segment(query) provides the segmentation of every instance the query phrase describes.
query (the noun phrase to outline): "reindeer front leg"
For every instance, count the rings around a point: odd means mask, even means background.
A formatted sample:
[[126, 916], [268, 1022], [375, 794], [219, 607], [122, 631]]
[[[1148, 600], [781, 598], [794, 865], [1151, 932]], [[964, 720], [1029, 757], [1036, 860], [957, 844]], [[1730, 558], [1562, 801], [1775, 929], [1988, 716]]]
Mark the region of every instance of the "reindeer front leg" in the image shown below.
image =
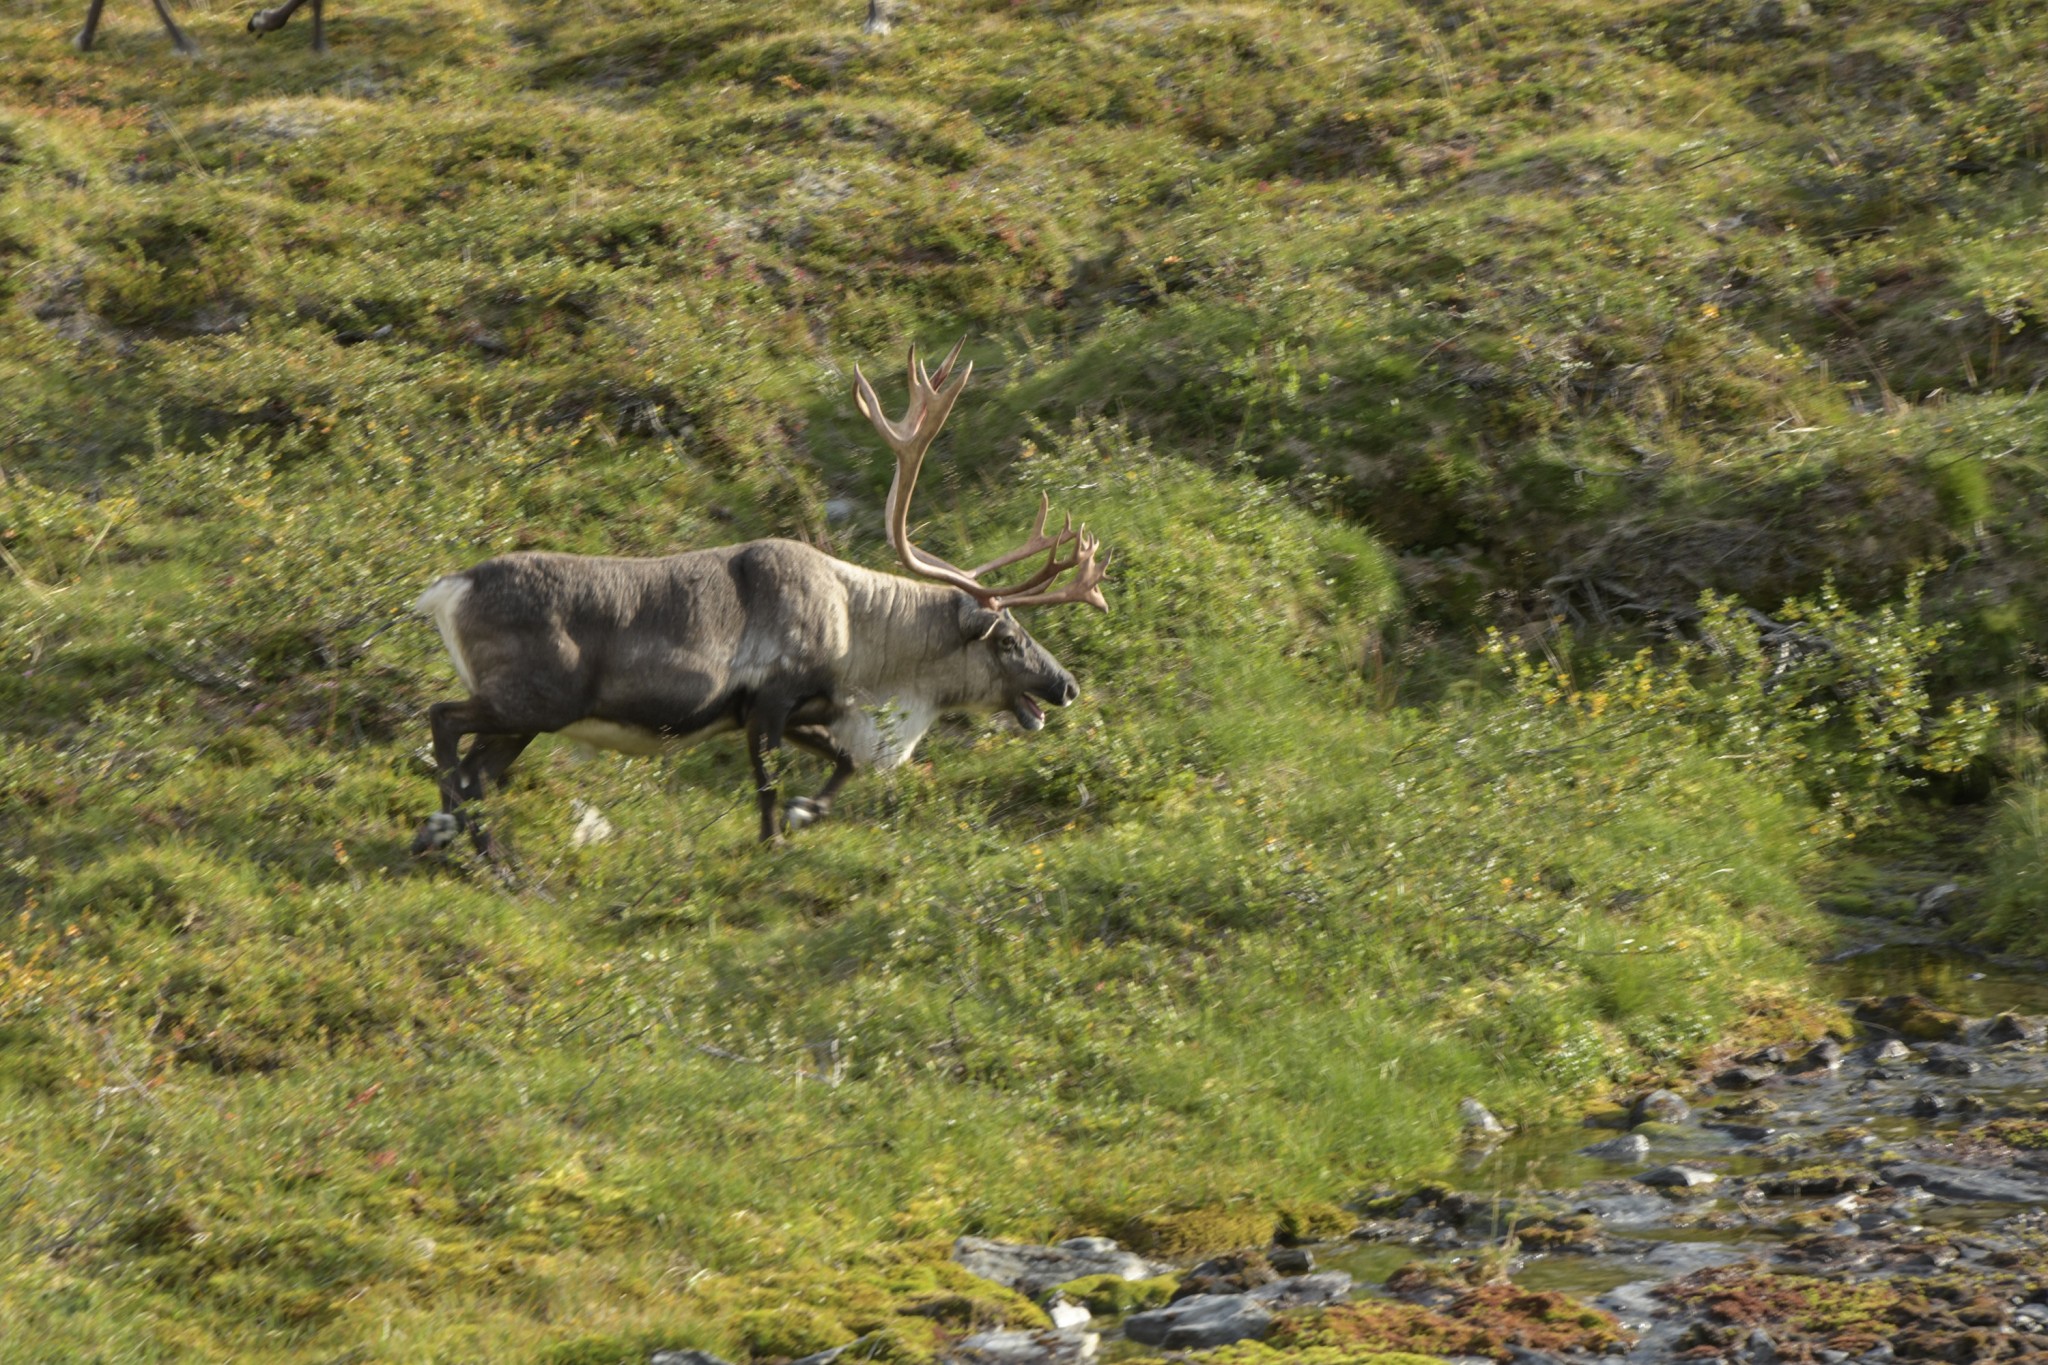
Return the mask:
[[835, 768], [824, 786], [812, 797], [795, 796], [789, 799], [784, 812], [785, 828], [794, 831], [824, 818], [828, 813], [836, 793], [855, 772], [855, 762], [851, 753], [840, 745], [828, 727], [804, 724], [787, 731], [787, 740], [833, 763]]
[[765, 755], [780, 745], [782, 738], [780, 720], [774, 723], [772, 737], [770, 727], [757, 709], [748, 720], [746, 731], [749, 760], [755, 782], [760, 825], [760, 841], [772, 842], [778, 834], [776, 818], [777, 791], [767, 770]]
[[[747, 741], [750, 763], [755, 782], [760, 822], [760, 839], [764, 842], [774, 841], [779, 833], [776, 814], [778, 792], [767, 770], [766, 755], [781, 746], [786, 736], [801, 743], [800, 733], [812, 727], [800, 726], [796, 732], [789, 731], [789, 721], [797, 709], [797, 702], [786, 693], [756, 694], [745, 708]], [[791, 828], [799, 827], [802, 822], [792, 820]]]

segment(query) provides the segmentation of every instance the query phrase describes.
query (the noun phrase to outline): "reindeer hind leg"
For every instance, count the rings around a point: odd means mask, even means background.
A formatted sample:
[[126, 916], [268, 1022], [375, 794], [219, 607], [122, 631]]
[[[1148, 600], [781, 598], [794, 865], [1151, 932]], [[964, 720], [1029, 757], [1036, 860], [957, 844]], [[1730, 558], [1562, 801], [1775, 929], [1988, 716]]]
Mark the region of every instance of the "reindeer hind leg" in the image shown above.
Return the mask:
[[88, 52], [92, 49], [103, 12], [105, 0], [90, 0], [84, 24], [74, 40], [74, 45], [79, 52]]
[[188, 56], [196, 56], [199, 51], [198, 45], [177, 25], [169, 10], [166, 0], [151, 0], [155, 11], [174, 46], [181, 53]]
[[[429, 817], [416, 834], [412, 847], [415, 854], [439, 850], [451, 842], [466, 823], [460, 809], [472, 795], [472, 779], [461, 753], [462, 738], [491, 728], [487, 711], [476, 701], [438, 703], [429, 709], [435, 767], [442, 809]], [[482, 741], [471, 744], [471, 758], [476, 757]]]
[[473, 800], [500, 787], [505, 773], [536, 736], [533, 732], [479, 736], [462, 762], [465, 788], [471, 790]]
[[[480, 800], [489, 792], [501, 786], [504, 774], [536, 736], [531, 733], [477, 735], [460, 765], [462, 785], [470, 800]], [[496, 847], [481, 821], [471, 818], [468, 823], [472, 841], [478, 852], [488, 858], [496, 858]]]

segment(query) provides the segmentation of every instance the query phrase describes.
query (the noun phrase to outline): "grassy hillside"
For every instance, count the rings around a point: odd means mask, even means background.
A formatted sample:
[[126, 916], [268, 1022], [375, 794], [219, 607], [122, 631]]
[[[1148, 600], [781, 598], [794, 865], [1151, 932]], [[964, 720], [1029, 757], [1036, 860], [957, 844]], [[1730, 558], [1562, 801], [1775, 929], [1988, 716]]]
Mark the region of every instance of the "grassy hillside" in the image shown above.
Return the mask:
[[[24, 1360], [623, 1360], [653, 1344], [782, 1358], [863, 1333], [907, 1363], [947, 1330], [1036, 1311], [960, 1283], [936, 1259], [955, 1234], [1107, 1232], [1176, 1252], [1264, 1238], [1279, 1219], [1450, 1159], [1462, 1094], [1523, 1120], [1796, 1001], [1802, 949], [1819, 936], [1800, 879], [1888, 817], [1910, 777], [1976, 763], [2001, 700], [2000, 762], [2026, 763], [2041, 597], [2043, 7], [1913, 4], [1154, 5], [926, 0], [869, 38], [854, 5], [339, 2], [324, 60], [294, 31], [255, 45], [229, 9], [191, 16], [208, 58], [183, 63], [131, 9], [95, 55], [67, 49], [68, 9], [12, 4], [0, 23], [0, 897], [0, 1302]], [[847, 401], [852, 362], [896, 385], [902, 345], [965, 333], [979, 366], [923, 491], [924, 539], [945, 554], [1007, 543], [1046, 488], [1115, 548], [1111, 616], [1041, 611], [1030, 624], [1083, 682], [1084, 701], [1030, 738], [999, 722], [942, 726], [909, 770], [855, 782], [824, 827], [760, 849], [737, 745], [633, 765], [539, 743], [489, 813], [518, 852], [517, 874], [405, 852], [433, 798], [422, 714], [456, 686], [436, 641], [402, 608], [432, 576], [510, 547], [637, 553], [785, 533], [880, 567], [878, 443]], [[578, 846], [579, 800], [603, 811], [616, 837]]]

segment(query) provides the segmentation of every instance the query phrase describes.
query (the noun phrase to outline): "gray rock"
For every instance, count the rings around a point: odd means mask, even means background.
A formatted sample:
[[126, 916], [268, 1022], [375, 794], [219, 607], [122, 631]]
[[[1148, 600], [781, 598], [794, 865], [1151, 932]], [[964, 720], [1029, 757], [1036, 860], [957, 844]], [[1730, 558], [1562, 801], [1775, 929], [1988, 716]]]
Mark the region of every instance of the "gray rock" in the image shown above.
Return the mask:
[[2048, 1036], [2048, 1028], [2044, 1028], [2041, 1020], [2020, 1015], [2006, 1011], [1994, 1017], [1983, 1026], [1981, 1037], [1986, 1042], [2037, 1042]]
[[1354, 1282], [1351, 1273], [1343, 1271], [1330, 1271], [1319, 1273], [1294, 1276], [1250, 1289], [1245, 1297], [1276, 1311], [1318, 1306], [1342, 1302], [1350, 1297]]
[[1275, 1248], [1268, 1254], [1267, 1260], [1274, 1270], [1283, 1276], [1308, 1274], [1314, 1270], [1315, 1260], [1313, 1253], [1302, 1247]]
[[2048, 1202], [2048, 1182], [2000, 1174], [1994, 1172], [1943, 1166], [1922, 1162], [1901, 1162], [1880, 1167], [1880, 1173], [1888, 1184], [1898, 1187], [1918, 1187], [1947, 1199], [1963, 1202], [2035, 1203]]
[[1931, 1047], [1923, 1063], [1923, 1069], [1932, 1074], [1947, 1076], [1965, 1077], [1977, 1074], [1982, 1069], [1981, 1062], [1951, 1049], [1936, 1050]]
[[1095, 1358], [1100, 1339], [1095, 1333], [1066, 1330], [998, 1330], [972, 1335], [947, 1348], [939, 1359], [947, 1365], [1080, 1365]]
[[1706, 1129], [1721, 1132], [1740, 1141], [1751, 1142], [1764, 1140], [1772, 1135], [1773, 1130], [1768, 1126], [1729, 1122], [1703, 1122], [1701, 1126]]
[[1957, 883], [1948, 882], [1936, 885], [1921, 893], [1916, 901], [1916, 909], [1923, 915], [1948, 918], [1947, 903], [1963, 889]]
[[1083, 1305], [1069, 1301], [1064, 1296], [1060, 1296], [1047, 1306], [1046, 1311], [1056, 1329], [1069, 1329], [1083, 1326], [1092, 1320], [1092, 1312]]
[[594, 804], [580, 798], [571, 800], [571, 813], [578, 819], [570, 839], [572, 847], [580, 848], [608, 842], [616, 835], [616, 829], [612, 824]]
[[689, 1349], [671, 1349], [654, 1352], [649, 1361], [649, 1365], [730, 1365], [721, 1358], [701, 1350]]
[[1155, 1263], [1124, 1250], [1107, 1238], [1074, 1238], [1055, 1247], [1013, 1243], [963, 1236], [954, 1245], [952, 1259], [974, 1274], [1034, 1297], [1070, 1280], [1100, 1274], [1113, 1274], [1127, 1280], [1145, 1279], [1170, 1272], [1171, 1267]]
[[1844, 1051], [1840, 1043], [1831, 1038], [1820, 1038], [1788, 1069], [1794, 1074], [1806, 1074], [1818, 1071], [1834, 1071], [1843, 1064]]
[[1580, 1154], [1604, 1160], [1620, 1162], [1639, 1162], [1646, 1159], [1651, 1149], [1650, 1139], [1641, 1135], [1632, 1133], [1595, 1143], [1579, 1149]]
[[1775, 1342], [1766, 1331], [1759, 1327], [1752, 1331], [1747, 1341], [1744, 1358], [1751, 1365], [1777, 1365], [1781, 1358]]
[[1656, 1293], [1664, 1283], [1664, 1279], [1645, 1279], [1627, 1283], [1605, 1292], [1592, 1300], [1595, 1305], [1613, 1314], [1632, 1330], [1640, 1333], [1649, 1329], [1654, 1319], [1668, 1310], [1668, 1303]]
[[1199, 1263], [1182, 1275], [1172, 1297], [1174, 1302], [1202, 1294], [1223, 1295], [1243, 1293], [1254, 1287], [1274, 1282], [1280, 1277], [1261, 1252], [1247, 1250], [1228, 1253]]
[[1642, 1172], [1633, 1177], [1636, 1182], [1656, 1188], [1691, 1188], [1716, 1182], [1720, 1178], [1713, 1172], [1687, 1165], [1667, 1165]]
[[790, 1365], [833, 1365], [849, 1348], [854, 1343], [849, 1343], [820, 1351], [793, 1361]]
[[1649, 1121], [1682, 1123], [1691, 1118], [1691, 1108], [1683, 1098], [1668, 1089], [1657, 1089], [1635, 1098], [1630, 1107], [1630, 1118], [1633, 1125]]
[[1901, 1040], [1894, 1038], [1872, 1043], [1864, 1048], [1862, 1054], [1865, 1060], [1874, 1064], [1882, 1064], [1906, 1060], [1910, 1055], [1910, 1048]]
[[1657, 1120], [1647, 1120], [1634, 1126], [1632, 1132], [1649, 1140], [1654, 1144], [1663, 1141], [1689, 1142], [1698, 1138], [1698, 1131], [1690, 1124], [1669, 1123]]
[[1508, 1130], [1477, 1098], [1467, 1097], [1459, 1101], [1459, 1112], [1464, 1131], [1468, 1139], [1493, 1140], [1505, 1135]]
[[1660, 1223], [1670, 1216], [1670, 1203], [1660, 1195], [1647, 1192], [1632, 1192], [1623, 1194], [1594, 1195], [1578, 1200], [1572, 1206], [1574, 1212], [1591, 1214], [1606, 1224], [1625, 1227]]
[[1774, 1070], [1759, 1066], [1738, 1066], [1721, 1071], [1714, 1076], [1714, 1083], [1719, 1088], [1733, 1090], [1755, 1089], [1767, 1083], [1777, 1074]]
[[1135, 1314], [1124, 1320], [1124, 1333], [1130, 1340], [1171, 1350], [1198, 1350], [1262, 1337], [1272, 1328], [1272, 1312], [1245, 1293], [1224, 1295], [1197, 1295], [1156, 1310]]

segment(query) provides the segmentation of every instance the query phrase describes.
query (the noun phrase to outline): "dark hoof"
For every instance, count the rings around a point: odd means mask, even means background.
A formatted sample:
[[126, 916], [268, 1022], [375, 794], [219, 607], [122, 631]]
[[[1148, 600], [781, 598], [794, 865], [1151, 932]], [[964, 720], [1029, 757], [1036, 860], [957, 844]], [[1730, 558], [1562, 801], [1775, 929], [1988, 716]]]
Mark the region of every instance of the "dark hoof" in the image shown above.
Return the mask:
[[261, 10], [252, 15], [246, 25], [247, 31], [259, 37], [266, 33], [274, 32], [283, 27], [287, 16], [283, 16], [276, 10]]
[[823, 819], [828, 809], [809, 797], [794, 797], [787, 802], [784, 814], [784, 826], [787, 831], [793, 832]]

